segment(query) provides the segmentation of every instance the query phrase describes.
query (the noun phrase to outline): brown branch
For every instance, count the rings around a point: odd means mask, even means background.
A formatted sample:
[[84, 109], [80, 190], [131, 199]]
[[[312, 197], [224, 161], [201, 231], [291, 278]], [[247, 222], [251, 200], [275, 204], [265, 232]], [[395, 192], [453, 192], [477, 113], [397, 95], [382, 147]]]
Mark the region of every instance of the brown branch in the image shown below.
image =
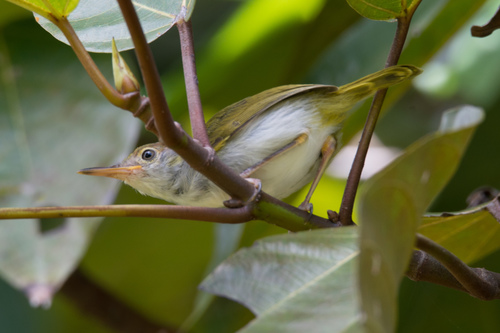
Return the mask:
[[[180, 16], [176, 24], [179, 34], [181, 47], [183, 70], [185, 81], [188, 105], [193, 136], [193, 137], [199, 141], [201, 145], [206, 147], [210, 146], [210, 141], [207, 132], [198, 85], [195, 61], [195, 55], [191, 21], [184, 21], [184, 15]], [[182, 11], [185, 15], [185, 6]]]
[[255, 220], [262, 220], [290, 231], [302, 231], [317, 228], [335, 227], [340, 225], [309, 213], [287, 204], [265, 193], [261, 193], [258, 200], [240, 208], [217, 208], [163, 205], [118, 205], [84, 206], [44, 207], [14, 208], [0, 208], [0, 219], [58, 218], [81, 217], [135, 217], [164, 218], [234, 224], [243, 223]]
[[413, 254], [406, 275], [410, 279], [417, 282], [422, 281], [429, 282], [458, 290], [460, 291], [467, 292], [467, 291], [440, 262], [425, 252], [417, 250], [413, 252]]
[[135, 46], [135, 50], [148, 94], [160, 140], [177, 153], [194, 169], [207, 177], [232, 197], [245, 202], [254, 196], [255, 191], [254, 187], [219, 160], [213, 150], [207, 149], [196, 143], [185, 133], [179, 125], [175, 124], [169, 111], [157, 69], [153, 59], [151, 51], [145, 37], [136, 12], [130, 0], [118, 0], [119, 5]]
[[[500, 298], [500, 274], [480, 268], [472, 268], [467, 265], [449, 251], [425, 236], [417, 235], [417, 240], [416, 244], [418, 248], [426, 252], [438, 260], [461, 285], [461, 288], [465, 289], [470, 295], [483, 300], [490, 300]], [[455, 288], [455, 282], [452, 288]]]
[[500, 28], [500, 7], [491, 19], [486, 25], [482, 26], [476, 26], [476, 25], [471, 27], [471, 35], [475, 37], [484, 37], [488, 36], [496, 30]]
[[[352, 218], [354, 203], [361, 175], [364, 165], [369, 147], [382, 106], [387, 92], [387, 88], [377, 91], [373, 99], [367, 118], [353, 163], [348, 177], [339, 212], [339, 217], [342, 224], [347, 225], [353, 224]], [[412, 16], [419, 3], [417, 3], [407, 15], [403, 15], [397, 19], [397, 29], [386, 63], [386, 68], [397, 64], [402, 52], [403, 48], [408, 32]]]
[[136, 94], [130, 94], [122, 95], [108, 82], [95, 63], [92, 58], [86, 50], [67, 18], [63, 18], [59, 20], [54, 19], [53, 21], [65, 36], [75, 53], [81, 63], [94, 83], [104, 96], [114, 105], [124, 109], [128, 109], [133, 104], [137, 98]]
[[141, 96], [139, 92], [133, 92], [122, 94], [115, 89], [105, 78], [87, 51], [74, 30], [69, 21], [65, 18], [58, 20], [54, 18], [50, 21], [54, 22], [65, 36], [82, 65], [94, 83], [104, 96], [109, 101], [114, 105], [128, 111], [132, 112], [134, 116], [144, 122], [146, 129], [158, 136], [158, 132], [152, 120], [151, 111], [149, 105], [149, 98]]
[[67, 280], [60, 290], [62, 294], [68, 298], [78, 306], [83, 312], [96, 318], [102, 323], [117, 332], [126, 333], [152, 333], [163, 332], [161, 333], [179, 332], [178, 329], [155, 323], [127, 305], [91, 280], [81, 271], [77, 269]]
[[54, 207], [7, 208], [0, 208], [0, 219], [18, 219], [41, 218], [57, 218], [80, 217], [135, 217], [166, 218], [188, 220], [193, 220], [233, 224], [248, 222], [254, 218], [251, 212], [251, 206], [246, 206], [234, 209], [220, 208], [192, 207], [168, 205], [104, 205], [100, 206], [76, 206]]

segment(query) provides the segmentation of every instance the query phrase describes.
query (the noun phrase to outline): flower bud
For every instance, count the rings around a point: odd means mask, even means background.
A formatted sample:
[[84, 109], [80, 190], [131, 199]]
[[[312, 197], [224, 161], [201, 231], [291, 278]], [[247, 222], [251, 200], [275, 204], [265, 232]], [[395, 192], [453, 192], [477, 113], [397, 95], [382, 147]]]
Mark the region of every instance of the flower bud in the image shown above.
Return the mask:
[[113, 74], [116, 88], [121, 94], [139, 91], [140, 87], [138, 82], [123, 58], [121, 56], [118, 51], [114, 38], [113, 37], [112, 44], [112, 54]]

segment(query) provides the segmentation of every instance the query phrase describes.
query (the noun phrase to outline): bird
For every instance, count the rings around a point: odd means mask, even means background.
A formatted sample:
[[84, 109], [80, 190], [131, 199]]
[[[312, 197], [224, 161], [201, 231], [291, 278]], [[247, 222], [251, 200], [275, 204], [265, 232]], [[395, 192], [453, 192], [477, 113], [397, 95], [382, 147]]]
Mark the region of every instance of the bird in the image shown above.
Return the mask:
[[[342, 86], [311, 84], [298, 84], [275, 87], [239, 101], [217, 112], [207, 123], [207, 131], [211, 145], [220, 160], [244, 178], [258, 179], [263, 191], [279, 199], [287, 197], [313, 181], [305, 200], [299, 207], [305, 210], [312, 210], [310, 199], [321, 176], [340, 147], [343, 123], [349, 110], [362, 100], [372, 95], [377, 91], [402, 82], [420, 74], [422, 70], [412, 65], [399, 65], [389, 67]], [[179, 155], [162, 143], [158, 142], [140, 146], [120, 163], [107, 167], [88, 168], [80, 170], [80, 174], [116, 178], [143, 194], [162, 199], [171, 203], [187, 206], [220, 207], [230, 196], [204, 176], [190, 167]]]

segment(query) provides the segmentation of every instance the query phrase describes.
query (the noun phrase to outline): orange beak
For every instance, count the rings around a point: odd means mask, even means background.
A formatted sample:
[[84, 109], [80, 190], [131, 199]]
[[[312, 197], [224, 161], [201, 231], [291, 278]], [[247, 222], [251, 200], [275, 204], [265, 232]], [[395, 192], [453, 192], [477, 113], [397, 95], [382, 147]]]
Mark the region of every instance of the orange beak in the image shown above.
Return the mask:
[[95, 176], [101, 176], [113, 178], [123, 180], [129, 176], [135, 173], [136, 170], [142, 169], [142, 166], [138, 165], [133, 166], [119, 167], [118, 166], [86, 168], [77, 172], [80, 174]]

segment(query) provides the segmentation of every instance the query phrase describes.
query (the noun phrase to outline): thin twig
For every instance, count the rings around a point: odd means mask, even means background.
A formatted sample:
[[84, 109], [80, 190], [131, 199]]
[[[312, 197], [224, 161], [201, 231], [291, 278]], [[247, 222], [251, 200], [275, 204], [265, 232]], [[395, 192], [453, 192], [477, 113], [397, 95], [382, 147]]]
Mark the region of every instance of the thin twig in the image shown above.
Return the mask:
[[97, 87], [105, 97], [109, 101], [114, 105], [121, 108], [132, 112], [134, 116], [144, 122], [146, 129], [158, 136], [158, 132], [154, 123], [149, 106], [149, 98], [141, 96], [138, 91], [124, 94], [119, 93], [105, 78], [87, 51], [68, 20], [64, 17], [58, 20], [52, 16], [51, 21], [62, 31], [89, 76]]
[[[352, 217], [354, 203], [361, 175], [369, 147], [382, 106], [388, 89], [381, 89], [375, 94], [362, 134], [358, 147], [347, 181], [341, 205], [339, 211], [340, 222], [344, 225], [348, 225], [353, 224]], [[396, 33], [386, 63], [386, 68], [397, 64], [402, 52], [403, 48], [408, 32], [412, 16], [418, 4], [406, 15], [398, 17]]]
[[[180, 17], [176, 24], [179, 33], [183, 67], [187, 96], [188, 105], [192, 130], [193, 137], [199, 141], [201, 145], [206, 147], [210, 146], [210, 141], [207, 132], [198, 85], [195, 61], [195, 55], [191, 21], [184, 21], [183, 16], [180, 15]], [[183, 7], [183, 13], [185, 13], [185, 7]]]
[[0, 219], [58, 218], [81, 217], [136, 217], [163, 218], [235, 224], [248, 222], [254, 220], [262, 220], [290, 231], [301, 231], [319, 228], [335, 227], [339, 226], [327, 220], [309, 213], [287, 204], [264, 193], [260, 193], [260, 202], [247, 205], [240, 208], [217, 208], [163, 205], [117, 205], [83, 206], [43, 207], [15, 208], [0, 208]]
[[234, 209], [178, 206], [170, 205], [103, 205], [99, 206], [76, 206], [54, 207], [7, 208], [0, 208], [0, 219], [52, 218], [83, 217], [137, 217], [166, 218], [212, 222], [235, 224], [247, 222], [254, 219], [249, 206]]
[[145, 37], [138, 17], [131, 1], [127, 0], [117, 0], [133, 41], [138, 61], [150, 101], [151, 108], [155, 119], [155, 124], [160, 136], [159, 139], [168, 145], [167, 143], [183, 141], [182, 133], [177, 130], [164, 95], [162, 84], [156, 67], [152, 53], [148, 45]]
[[114, 105], [124, 109], [129, 109], [132, 103], [136, 101], [138, 94], [128, 94], [122, 95], [108, 82], [91, 57], [76, 34], [69, 21], [65, 17], [54, 22], [65, 36], [80, 61], [90, 77], [98, 88], [106, 98]]

